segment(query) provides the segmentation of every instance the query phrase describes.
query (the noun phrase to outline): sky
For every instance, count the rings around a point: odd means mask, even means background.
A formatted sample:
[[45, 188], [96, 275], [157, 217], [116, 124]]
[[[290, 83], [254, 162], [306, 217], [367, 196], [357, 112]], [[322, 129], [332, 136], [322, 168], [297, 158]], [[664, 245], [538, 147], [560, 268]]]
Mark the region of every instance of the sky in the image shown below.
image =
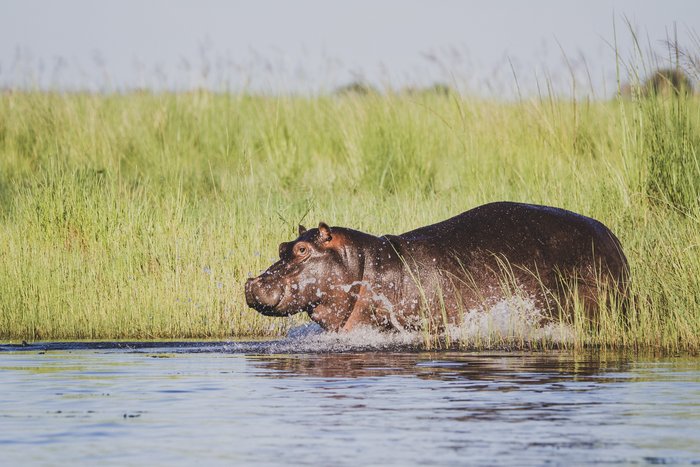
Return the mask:
[[250, 90], [264, 92], [327, 92], [352, 81], [364, 81], [381, 88], [420, 87], [442, 82], [458, 88], [464, 92], [495, 96], [546, 92], [549, 85], [559, 93], [582, 92], [604, 97], [613, 93], [617, 85], [615, 43], [624, 67], [636, 62], [631, 29], [637, 33], [646, 55], [651, 49], [661, 65], [668, 61], [667, 40], [675, 35], [683, 46], [700, 53], [700, 1], [590, 0], [577, 2], [564, 0], [423, 1], [415, 0], [291, 1], [277, 0], [237, 1], [131, 0], [109, 1], [81, 0], [0, 0], [0, 88], [34, 87], [66, 90], [119, 91], [139, 88], [178, 90], [204, 87], [215, 90]]

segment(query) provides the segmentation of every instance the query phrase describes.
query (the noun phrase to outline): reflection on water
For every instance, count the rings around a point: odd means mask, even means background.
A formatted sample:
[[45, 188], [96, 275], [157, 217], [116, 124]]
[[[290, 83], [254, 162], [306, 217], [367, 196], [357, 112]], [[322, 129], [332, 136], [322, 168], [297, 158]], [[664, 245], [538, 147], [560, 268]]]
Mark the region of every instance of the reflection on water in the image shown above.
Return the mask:
[[622, 371], [624, 364], [620, 361], [610, 361], [606, 362], [563, 354], [512, 354], [498, 353], [492, 354], [484, 352], [468, 354], [452, 353], [390, 353], [369, 352], [356, 354], [310, 354], [303, 357], [292, 355], [287, 358], [278, 356], [250, 356], [251, 361], [266, 369], [277, 370], [269, 377], [280, 377], [282, 372], [289, 376], [311, 376], [329, 378], [349, 378], [395, 376], [399, 375], [446, 381], [489, 381], [494, 382], [508, 380], [518, 384], [539, 384], [571, 379], [580, 376], [591, 376], [607, 371]]
[[469, 464], [616, 463], [700, 463], [700, 360], [689, 358], [628, 358], [615, 354], [574, 355], [566, 353], [427, 353], [421, 352], [269, 353], [278, 343], [158, 343], [46, 344], [34, 347], [0, 346], [0, 450], [4, 464], [142, 464], [146, 462], [177, 464], [206, 463], [344, 465]]

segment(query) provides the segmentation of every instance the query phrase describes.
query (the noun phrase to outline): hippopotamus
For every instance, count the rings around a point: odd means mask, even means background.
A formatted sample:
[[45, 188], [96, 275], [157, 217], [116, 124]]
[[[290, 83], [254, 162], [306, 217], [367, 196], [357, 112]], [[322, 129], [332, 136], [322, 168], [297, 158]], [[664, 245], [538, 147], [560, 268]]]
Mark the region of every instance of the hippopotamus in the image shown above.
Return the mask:
[[448, 325], [459, 324], [466, 312], [482, 310], [515, 294], [533, 302], [546, 322], [572, 316], [576, 303], [580, 304], [586, 318], [594, 319], [603, 299], [608, 301], [612, 291], [617, 296], [625, 295], [629, 272], [628, 263], [619, 241], [610, 229], [597, 220], [560, 208], [511, 202], [495, 202], [474, 208], [444, 221], [397, 235], [374, 235], [343, 227], [331, 227], [322, 221], [317, 228], [307, 229], [300, 225], [297, 239], [279, 244], [279, 259], [260, 275], [248, 280], [245, 285], [245, 295], [248, 306], [267, 316], [285, 316], [304, 311], [326, 331], [347, 331], [362, 326], [393, 330], [443, 329]]

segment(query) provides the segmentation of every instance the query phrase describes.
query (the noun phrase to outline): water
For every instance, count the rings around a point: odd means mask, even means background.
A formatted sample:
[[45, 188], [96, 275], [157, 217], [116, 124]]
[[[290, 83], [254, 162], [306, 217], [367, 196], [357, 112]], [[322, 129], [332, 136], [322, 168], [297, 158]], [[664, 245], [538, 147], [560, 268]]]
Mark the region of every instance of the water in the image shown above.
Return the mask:
[[480, 352], [476, 353], [399, 351], [358, 349], [341, 352], [315, 347], [315, 352], [293, 353], [290, 341], [262, 342], [47, 344], [24, 347], [0, 346], [0, 458], [3, 465], [128, 465], [161, 464], [319, 465], [502, 464], [665, 463], [700, 464], [700, 360], [691, 358], [628, 358], [616, 354], [526, 353]]

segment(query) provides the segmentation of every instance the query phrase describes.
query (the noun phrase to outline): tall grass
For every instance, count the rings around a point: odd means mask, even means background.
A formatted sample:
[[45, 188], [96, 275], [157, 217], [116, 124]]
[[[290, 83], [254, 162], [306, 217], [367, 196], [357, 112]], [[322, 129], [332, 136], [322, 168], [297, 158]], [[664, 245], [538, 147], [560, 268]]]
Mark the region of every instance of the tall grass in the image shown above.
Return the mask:
[[438, 221], [491, 200], [511, 200], [560, 206], [600, 219], [618, 234], [631, 262], [634, 303], [628, 318], [576, 331], [579, 345], [700, 350], [700, 225], [698, 151], [700, 104], [695, 97], [662, 96], [608, 102], [536, 100], [507, 103], [439, 94], [291, 97], [274, 97], [208, 93], [101, 95], [28, 92], [0, 94], [0, 337], [7, 339], [139, 338], [252, 336], [277, 336], [302, 319], [270, 319], [246, 308], [242, 291], [244, 279], [266, 267], [276, 255], [278, 243], [294, 237], [298, 221], [312, 224], [320, 220], [380, 234], [400, 232]]

